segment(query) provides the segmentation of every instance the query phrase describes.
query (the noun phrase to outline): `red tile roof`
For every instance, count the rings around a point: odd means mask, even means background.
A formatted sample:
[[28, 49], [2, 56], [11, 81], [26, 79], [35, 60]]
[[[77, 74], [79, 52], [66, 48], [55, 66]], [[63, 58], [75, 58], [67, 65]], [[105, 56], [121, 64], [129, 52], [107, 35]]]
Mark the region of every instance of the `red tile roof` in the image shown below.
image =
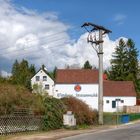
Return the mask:
[[136, 93], [134, 85], [132, 81], [104, 81], [103, 86], [104, 92], [104, 96], [132, 96], [136, 97]]
[[80, 84], [85, 83], [83, 84], [90, 83], [98, 83], [98, 70], [94, 69], [95, 70], [87, 69], [58, 69], [56, 73], [56, 83], [63, 83], [67, 84], [78, 83], [82, 83]]

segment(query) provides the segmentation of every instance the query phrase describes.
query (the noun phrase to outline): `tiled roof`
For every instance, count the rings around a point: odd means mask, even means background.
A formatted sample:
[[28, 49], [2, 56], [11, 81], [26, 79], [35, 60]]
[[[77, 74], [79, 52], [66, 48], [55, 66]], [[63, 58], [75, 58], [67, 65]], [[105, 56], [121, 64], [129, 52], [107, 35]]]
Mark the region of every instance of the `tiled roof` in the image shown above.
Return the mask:
[[57, 69], [56, 76], [56, 83], [63, 83], [67, 84], [78, 83], [82, 83], [80, 84], [85, 83], [83, 84], [90, 83], [98, 83], [98, 70], [94, 69], [95, 70], [87, 69]]
[[104, 81], [103, 85], [105, 86], [103, 86], [104, 92], [104, 96], [134, 96], [135, 98], [136, 94], [136, 93], [134, 85], [132, 81]]

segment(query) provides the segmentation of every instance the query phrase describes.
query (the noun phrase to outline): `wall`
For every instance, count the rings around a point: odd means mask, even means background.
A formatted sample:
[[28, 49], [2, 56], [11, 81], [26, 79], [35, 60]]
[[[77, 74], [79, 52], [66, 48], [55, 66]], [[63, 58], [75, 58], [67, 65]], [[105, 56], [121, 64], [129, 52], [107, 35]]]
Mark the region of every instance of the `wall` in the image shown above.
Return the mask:
[[[136, 105], [136, 97], [104, 97], [104, 112], [116, 112], [117, 111], [117, 106], [119, 111], [123, 111], [123, 107], [124, 105], [127, 106], [132, 106]], [[112, 108], [112, 101], [115, 101], [117, 99], [119, 99], [124, 101], [124, 103], [121, 103], [121, 101], [118, 101], [118, 106], [116, 101], [116, 107], [116, 108]], [[109, 100], [109, 103], [105, 102], [108, 100]]]
[[[57, 98], [62, 98], [66, 96], [73, 96], [79, 99], [80, 99], [86, 103], [91, 107], [95, 109], [98, 109], [98, 84], [78, 84], [81, 86], [81, 90], [78, 92], [74, 90], [76, 89], [74, 89], [76, 85], [77, 84], [57, 84], [55, 85], [54, 96]], [[116, 112], [117, 110], [117, 105], [116, 103], [116, 108], [112, 108], [112, 101], [116, 101], [114, 100], [118, 99], [125, 101], [122, 103], [120, 101], [118, 102], [119, 110], [122, 110], [124, 105], [127, 106], [132, 106], [136, 105], [136, 97], [112, 97], [108, 96], [110, 97], [103, 97], [104, 109], [103, 107], [105, 113], [106, 112]], [[106, 102], [108, 99], [109, 103]]]
[[58, 98], [62, 98], [68, 96], [73, 96], [78, 98], [79, 99], [80, 99], [86, 103], [91, 107], [97, 109], [98, 109], [98, 84], [78, 84], [81, 86], [81, 90], [78, 92], [74, 89], [77, 84], [56, 84], [55, 87], [54, 94], [55, 92], [55, 97]]
[[[36, 84], [41, 85], [43, 90], [44, 91], [42, 92], [47, 91], [47, 93], [51, 96], [53, 96], [54, 85], [54, 81], [42, 70], [40, 70], [31, 80], [32, 87], [33, 89], [33, 85]], [[49, 90], [45, 89], [45, 85], [47, 84], [51, 85], [49, 86]], [[40, 76], [40, 81], [36, 81], [36, 76]], [[47, 81], [43, 81], [43, 76], [47, 76]]]
[[136, 105], [138, 106], [124, 106], [123, 109], [125, 113], [140, 113], [140, 106]]

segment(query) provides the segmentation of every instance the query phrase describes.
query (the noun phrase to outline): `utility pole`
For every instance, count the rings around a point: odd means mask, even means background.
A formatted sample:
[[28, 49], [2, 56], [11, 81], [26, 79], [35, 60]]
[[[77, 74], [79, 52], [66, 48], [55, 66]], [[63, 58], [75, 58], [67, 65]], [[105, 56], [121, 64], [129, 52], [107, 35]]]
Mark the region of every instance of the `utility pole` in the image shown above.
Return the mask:
[[[90, 42], [92, 46], [95, 50], [99, 58], [99, 81], [98, 96], [98, 109], [99, 115], [98, 113], [99, 117], [98, 122], [100, 125], [103, 125], [103, 35], [109, 33], [111, 33], [111, 31], [107, 29], [102, 26], [97, 25], [92, 23], [85, 23], [80, 27], [84, 27], [89, 33], [87, 40], [89, 44]], [[97, 40], [96, 38], [96, 34], [94, 37], [93, 34], [94, 32], [98, 32], [98, 34], [99, 38]], [[91, 28], [90, 30], [86, 27], [90, 27]]]

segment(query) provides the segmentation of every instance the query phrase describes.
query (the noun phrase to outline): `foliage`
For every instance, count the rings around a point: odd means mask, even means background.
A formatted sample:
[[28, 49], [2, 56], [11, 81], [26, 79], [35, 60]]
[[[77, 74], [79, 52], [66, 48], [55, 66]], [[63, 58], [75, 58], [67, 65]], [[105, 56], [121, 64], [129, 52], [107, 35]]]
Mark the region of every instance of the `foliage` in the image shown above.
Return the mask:
[[1, 82], [0, 87], [0, 115], [8, 114], [12, 114], [16, 109], [28, 108], [29, 109], [34, 111], [32, 112], [39, 114], [43, 114], [44, 112], [44, 107], [42, 103], [43, 102], [43, 98], [41, 96], [34, 94], [30, 93], [27, 89], [24, 89], [26, 88], [22, 86], [12, 85], [6, 83], [2, 84]]
[[7, 82], [7, 78], [5, 78], [1, 76], [0, 77], [0, 83], [6, 83]]
[[44, 100], [45, 111], [44, 126], [44, 130], [55, 129], [61, 128], [63, 124], [63, 115], [66, 110], [66, 108], [62, 101], [59, 99], [54, 98], [50, 97], [46, 97]]
[[90, 64], [88, 60], [84, 63], [83, 69], [92, 69], [92, 65]]
[[50, 76], [54, 81], [56, 77], [56, 72], [57, 68], [56, 66], [53, 71], [49, 72], [48, 73], [49, 77]]
[[136, 82], [136, 86], [135, 84], [136, 87], [137, 93], [137, 99], [140, 99], [140, 80], [139, 78]]
[[30, 65], [29, 67], [28, 61], [23, 59], [20, 63], [16, 60], [14, 64], [13, 63], [12, 72], [12, 83], [19, 85], [22, 85], [28, 88], [29, 89], [31, 89], [31, 85], [30, 81], [31, 77], [35, 74], [35, 71], [36, 73], [34, 65]]
[[119, 46], [117, 46], [114, 54], [112, 55], [113, 57], [111, 61], [111, 69], [108, 73], [108, 76], [110, 80], [123, 81], [133, 81], [138, 92], [139, 90], [140, 92], [139, 85], [139, 81], [138, 83], [139, 78], [138, 77], [139, 73], [138, 60], [138, 52], [132, 39], [128, 39], [127, 43], [126, 41], [125, 43], [123, 39], [120, 39], [119, 44]]
[[41, 83], [37, 84], [37, 83], [33, 85], [33, 89], [32, 92], [35, 93], [42, 95], [48, 95], [47, 91], [44, 89], [42, 84]]
[[127, 64], [128, 62], [127, 59], [128, 61], [127, 56], [127, 51], [125, 43], [123, 40], [124, 39], [120, 39], [119, 44], [119, 46], [117, 46], [114, 54], [113, 55], [113, 59], [111, 61], [111, 67], [112, 65], [109, 78], [112, 80], [120, 80], [120, 81], [124, 80], [124, 79], [127, 75]]
[[62, 100], [65, 105], [66, 105], [67, 109], [68, 110], [73, 112], [76, 118], [76, 121], [78, 125], [84, 124], [91, 125], [97, 122], [97, 112], [93, 110], [90, 108], [89, 107], [87, 104], [80, 100], [76, 98], [72, 97], [67, 97], [69, 98], [63, 98]]

